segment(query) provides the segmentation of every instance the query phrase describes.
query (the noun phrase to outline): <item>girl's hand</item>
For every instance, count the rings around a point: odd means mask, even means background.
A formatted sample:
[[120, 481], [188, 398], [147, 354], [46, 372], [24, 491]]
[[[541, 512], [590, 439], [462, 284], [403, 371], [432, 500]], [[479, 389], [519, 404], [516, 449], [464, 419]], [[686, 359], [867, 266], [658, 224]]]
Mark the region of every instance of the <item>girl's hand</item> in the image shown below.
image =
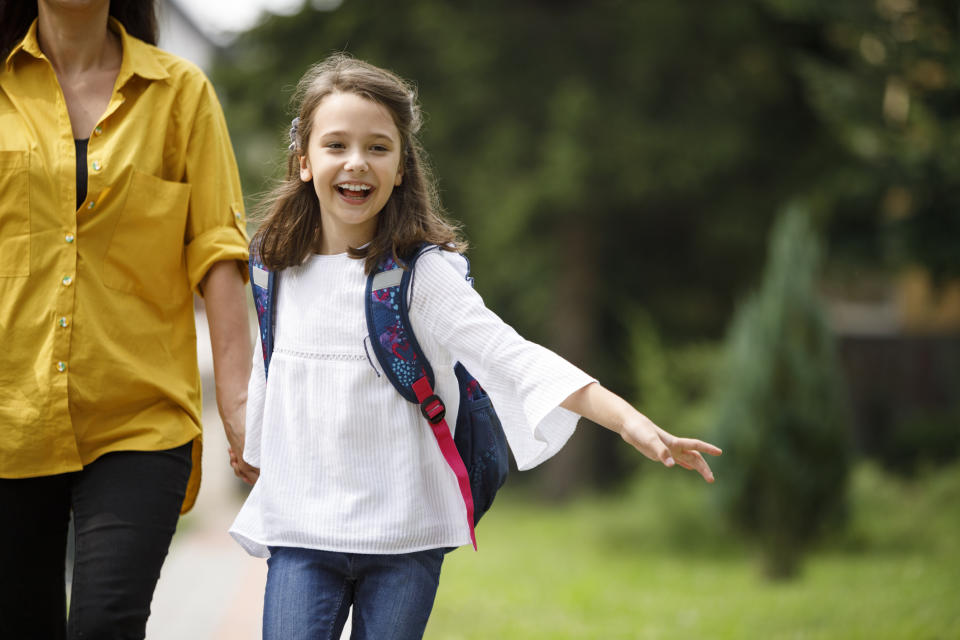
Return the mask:
[[688, 438], [679, 438], [662, 429], [620, 397], [594, 382], [583, 387], [570, 395], [561, 406], [620, 434], [623, 439], [651, 460], [659, 461], [668, 467], [678, 464], [684, 468], [696, 471], [708, 482], [714, 482], [714, 476], [702, 453], [717, 456], [722, 453], [718, 447], [700, 440]]
[[686, 469], [697, 471], [709, 483], [714, 483], [714, 476], [708, 464], [701, 454], [705, 453], [714, 456], [721, 456], [722, 450], [711, 444], [697, 439], [677, 437], [660, 428], [641, 413], [634, 411], [632, 416], [625, 420], [620, 432], [621, 437], [628, 443], [651, 460], [659, 461], [669, 468], [677, 464]]

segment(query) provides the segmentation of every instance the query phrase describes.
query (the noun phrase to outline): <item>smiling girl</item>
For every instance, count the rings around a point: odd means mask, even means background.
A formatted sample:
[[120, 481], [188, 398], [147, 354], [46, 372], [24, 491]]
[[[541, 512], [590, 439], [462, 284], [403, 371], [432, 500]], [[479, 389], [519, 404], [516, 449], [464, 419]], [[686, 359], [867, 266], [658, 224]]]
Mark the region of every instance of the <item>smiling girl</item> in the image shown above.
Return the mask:
[[[444, 550], [471, 542], [472, 526], [460, 488], [418, 406], [405, 400], [367, 357], [364, 293], [368, 275], [387, 256], [401, 263], [419, 253], [409, 308], [410, 325], [436, 374], [436, 394], [449, 399], [459, 393], [452, 363], [460, 362], [482, 382], [496, 408], [520, 470], [535, 466], [563, 447], [581, 415], [615, 431], [648, 458], [698, 471], [710, 483], [714, 478], [701, 453], [720, 454], [712, 444], [670, 435], [559, 355], [525, 340], [488, 309], [468, 281], [458, 230], [443, 219], [434, 184], [415, 136], [422, 122], [412, 87], [391, 73], [340, 54], [312, 67], [299, 83], [287, 178], [267, 201], [267, 216], [252, 242], [266, 268], [283, 274], [276, 304], [276, 325], [268, 386], [263, 358], [256, 356], [249, 388], [245, 461], [261, 473], [230, 532], [250, 554], [269, 558], [263, 626], [264, 639], [338, 637], [352, 605], [354, 638], [419, 638], [423, 634], [436, 593]], [[448, 416], [457, 403], [448, 401]]]

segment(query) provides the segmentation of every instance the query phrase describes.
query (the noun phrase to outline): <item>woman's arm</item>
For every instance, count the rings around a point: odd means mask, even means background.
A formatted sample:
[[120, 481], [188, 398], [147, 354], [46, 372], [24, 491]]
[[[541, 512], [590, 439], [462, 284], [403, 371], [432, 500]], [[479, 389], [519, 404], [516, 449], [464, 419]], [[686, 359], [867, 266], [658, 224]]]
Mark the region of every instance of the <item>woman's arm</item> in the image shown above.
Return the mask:
[[714, 482], [714, 476], [702, 453], [717, 456], [722, 452], [717, 446], [696, 439], [676, 437], [659, 427], [621, 398], [597, 383], [590, 383], [572, 394], [560, 405], [617, 433], [627, 442], [651, 460], [661, 461], [668, 468], [676, 463], [685, 468], [697, 471], [708, 482]]
[[255, 484], [260, 471], [242, 460], [245, 430], [245, 410], [252, 355], [245, 284], [236, 261], [228, 260], [215, 263], [204, 277], [202, 284], [211, 340], [218, 410], [224, 427], [229, 446], [228, 454], [235, 474], [249, 484]]

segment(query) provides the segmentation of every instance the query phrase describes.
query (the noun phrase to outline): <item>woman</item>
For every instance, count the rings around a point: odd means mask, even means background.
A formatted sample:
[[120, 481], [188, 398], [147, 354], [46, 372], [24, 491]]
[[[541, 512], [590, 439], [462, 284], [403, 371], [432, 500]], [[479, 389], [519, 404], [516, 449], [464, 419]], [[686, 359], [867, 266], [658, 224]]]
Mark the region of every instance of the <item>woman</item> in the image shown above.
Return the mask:
[[[152, 594], [180, 512], [191, 508], [199, 485], [201, 399], [193, 316], [193, 291], [205, 298], [213, 347], [218, 402], [236, 474], [252, 484], [257, 472], [234, 457], [243, 447], [245, 393], [251, 357], [244, 287], [247, 238], [238, 176], [221, 109], [209, 82], [195, 66], [156, 48], [154, 3], [99, 0], [1, 0], [0, 11], [0, 333], [4, 338], [0, 383], [0, 611], [4, 637], [102, 637], [143, 638]], [[64, 559], [69, 516], [72, 510], [76, 533], [76, 555], [69, 618], [65, 614]]]

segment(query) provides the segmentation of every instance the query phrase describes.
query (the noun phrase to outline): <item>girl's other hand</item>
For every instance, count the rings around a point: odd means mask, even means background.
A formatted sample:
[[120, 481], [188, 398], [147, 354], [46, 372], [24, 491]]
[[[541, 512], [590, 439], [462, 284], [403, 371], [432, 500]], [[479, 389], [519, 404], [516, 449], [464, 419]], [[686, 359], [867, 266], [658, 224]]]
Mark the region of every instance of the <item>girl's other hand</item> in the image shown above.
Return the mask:
[[624, 440], [651, 460], [659, 461], [669, 468], [677, 464], [684, 468], [696, 471], [709, 483], [714, 482], [714, 476], [702, 453], [718, 456], [722, 453], [720, 448], [697, 439], [679, 438], [662, 429], [620, 397], [595, 382], [585, 386], [571, 394], [561, 405], [565, 408], [591, 420], [596, 423], [620, 434]]
[[721, 455], [721, 449], [709, 443], [697, 439], [677, 437], [659, 427], [638, 411], [625, 421], [619, 433], [624, 440], [651, 460], [659, 461], [669, 468], [677, 464], [686, 469], [697, 471], [709, 483], [713, 483], [715, 478], [708, 464], [702, 454], [717, 456]]

